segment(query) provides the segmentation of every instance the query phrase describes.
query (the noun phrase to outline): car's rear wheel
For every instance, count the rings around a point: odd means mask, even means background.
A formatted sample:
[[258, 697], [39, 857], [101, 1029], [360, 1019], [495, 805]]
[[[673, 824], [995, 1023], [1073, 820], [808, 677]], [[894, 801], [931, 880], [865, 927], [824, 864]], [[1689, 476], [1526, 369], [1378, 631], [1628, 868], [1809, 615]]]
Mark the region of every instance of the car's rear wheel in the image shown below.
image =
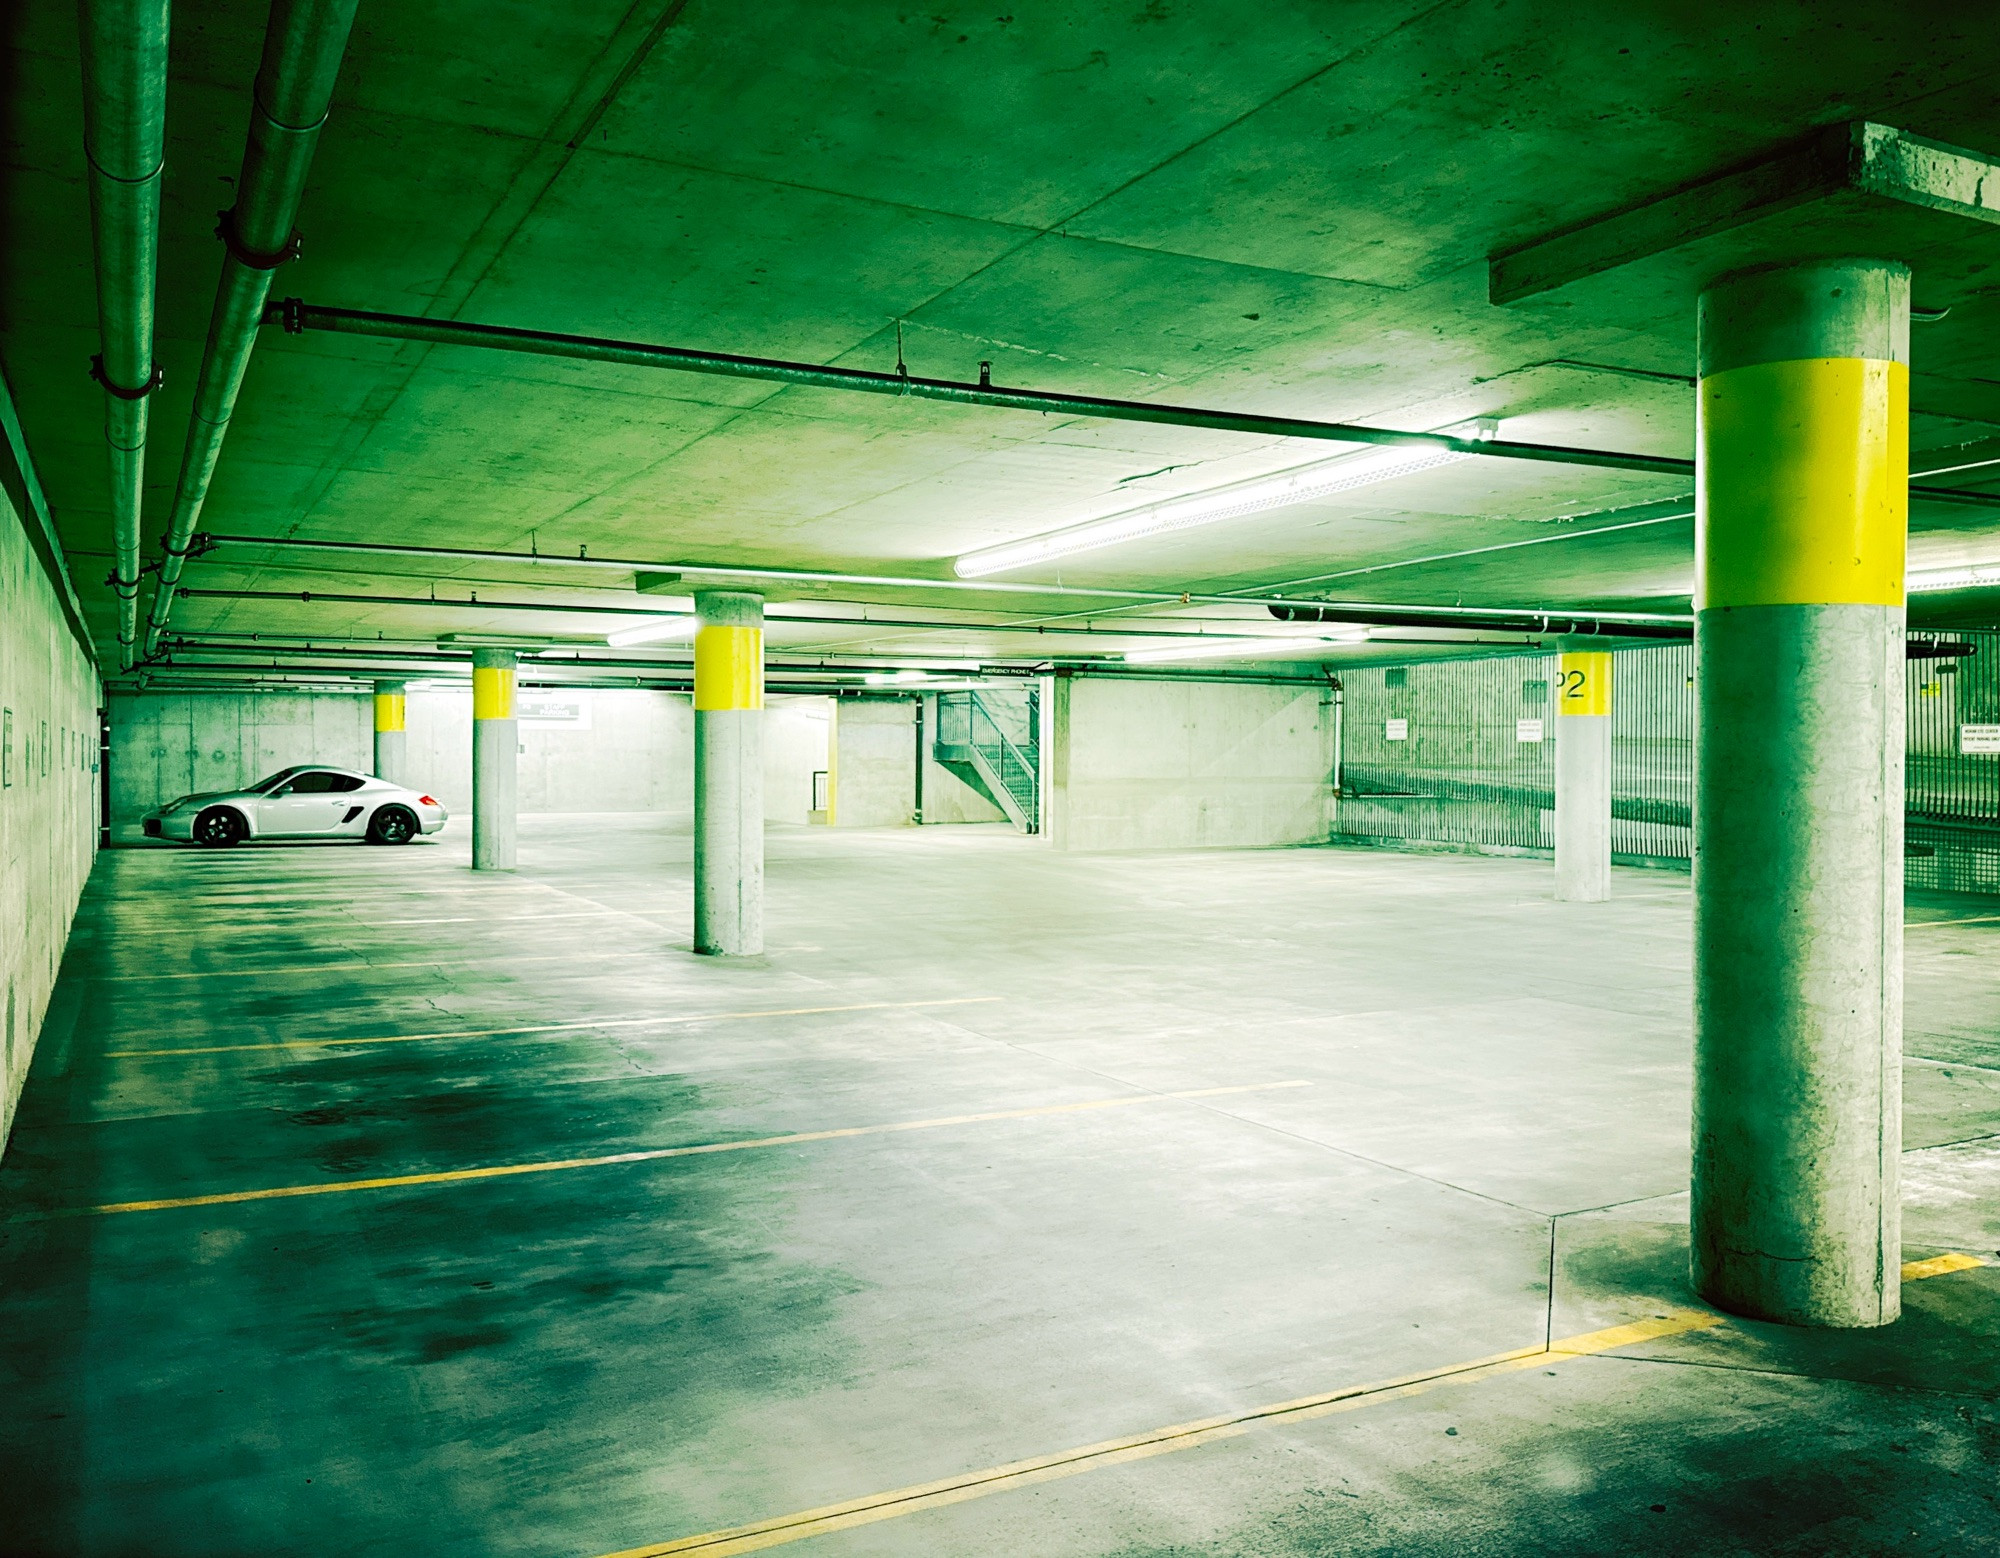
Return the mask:
[[247, 836], [247, 826], [241, 814], [229, 807], [215, 807], [204, 811], [197, 816], [192, 826], [191, 835], [195, 842], [208, 847], [227, 847], [239, 843]]
[[369, 842], [386, 845], [407, 844], [418, 832], [418, 820], [407, 808], [392, 805], [380, 808], [371, 818], [367, 834]]

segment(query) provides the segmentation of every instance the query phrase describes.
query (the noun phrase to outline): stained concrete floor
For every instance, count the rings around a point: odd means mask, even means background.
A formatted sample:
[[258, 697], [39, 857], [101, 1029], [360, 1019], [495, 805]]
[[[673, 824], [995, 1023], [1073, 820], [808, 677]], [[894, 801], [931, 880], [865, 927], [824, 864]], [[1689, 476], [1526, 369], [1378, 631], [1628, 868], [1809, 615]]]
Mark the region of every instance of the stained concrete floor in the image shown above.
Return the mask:
[[[1700, 1316], [1686, 1290], [1687, 881], [1621, 870], [1610, 906], [1555, 905], [1543, 863], [1334, 849], [1070, 858], [983, 827], [870, 833], [772, 830], [769, 956], [737, 965], [687, 955], [688, 840], [650, 817], [524, 818], [517, 875], [473, 877], [462, 831], [408, 848], [117, 849], [99, 861], [0, 1178], [0, 1428], [7, 1554], [568, 1554], [752, 1551], [794, 1539], [809, 1554], [1910, 1553], [2000, 1548], [2000, 907], [1979, 898], [1913, 901], [1909, 951], [1908, 1258], [1962, 1251], [1996, 1263], [1910, 1282], [1898, 1327], [1836, 1337]], [[860, 1508], [735, 1539], [678, 1540], [856, 1500]], [[1245, 1423], [1256, 1408], [1411, 1376], [1412, 1383]], [[573, 1160], [804, 1135], [814, 1138], [605, 1164]], [[1210, 1433], [1143, 1436], [1219, 1416]]]

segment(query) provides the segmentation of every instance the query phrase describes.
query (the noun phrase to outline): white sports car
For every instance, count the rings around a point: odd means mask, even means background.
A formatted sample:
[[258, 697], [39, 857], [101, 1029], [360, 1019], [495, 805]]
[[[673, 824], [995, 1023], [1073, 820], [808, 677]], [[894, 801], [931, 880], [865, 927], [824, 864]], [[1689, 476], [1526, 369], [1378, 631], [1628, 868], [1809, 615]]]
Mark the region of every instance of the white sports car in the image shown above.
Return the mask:
[[353, 837], [379, 844], [404, 844], [419, 834], [438, 833], [449, 819], [446, 810], [432, 797], [359, 772], [321, 765], [299, 765], [282, 770], [243, 790], [184, 796], [145, 815], [142, 826], [147, 836], [224, 848], [251, 838]]

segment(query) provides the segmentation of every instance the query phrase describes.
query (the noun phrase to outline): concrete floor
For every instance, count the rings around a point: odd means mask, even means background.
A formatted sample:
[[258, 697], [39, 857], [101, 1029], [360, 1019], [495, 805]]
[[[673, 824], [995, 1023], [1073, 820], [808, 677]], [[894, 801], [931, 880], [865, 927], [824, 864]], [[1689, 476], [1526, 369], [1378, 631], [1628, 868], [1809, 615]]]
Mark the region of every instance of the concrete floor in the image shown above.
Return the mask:
[[[2000, 1550], [2000, 1263], [1911, 1282], [1904, 1321], [1884, 1333], [1818, 1336], [1734, 1321], [1649, 1338], [1614, 1328], [1686, 1312], [1687, 879], [1621, 870], [1609, 906], [1556, 905], [1543, 862], [1337, 850], [1068, 857], [992, 828], [770, 834], [770, 954], [740, 965], [688, 956], [688, 840], [647, 817], [524, 818], [518, 875], [473, 878], [463, 829], [401, 851], [345, 846], [114, 850], [99, 861], [0, 1182], [0, 1406], [8, 1554], [569, 1554], [753, 1551], [797, 1537], [812, 1554], [1903, 1553]], [[2000, 1256], [2000, 915], [1992, 900], [1934, 898], [1911, 905], [1906, 1254]], [[940, 1120], [916, 1128], [488, 1177], [76, 1214], [78, 1210]], [[966, 1474], [1412, 1374], [1409, 1387], [967, 1483]], [[935, 1493], [740, 1538], [676, 1540], [942, 1480]], [[1460, 1364], [1611, 1327], [1585, 1348], [1437, 1378]]]

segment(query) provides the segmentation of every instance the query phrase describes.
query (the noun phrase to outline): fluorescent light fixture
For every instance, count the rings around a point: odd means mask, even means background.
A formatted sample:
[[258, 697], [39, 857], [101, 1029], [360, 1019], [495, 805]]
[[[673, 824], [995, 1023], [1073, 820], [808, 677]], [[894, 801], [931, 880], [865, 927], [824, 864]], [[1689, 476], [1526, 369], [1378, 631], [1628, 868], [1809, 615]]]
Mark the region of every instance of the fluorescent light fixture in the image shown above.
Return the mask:
[[970, 552], [955, 560], [954, 570], [962, 578], [977, 578], [1065, 556], [1316, 499], [1462, 461], [1470, 455], [1443, 449], [1385, 447], [1317, 462], [1096, 519], [1039, 536]]
[[1907, 590], [1914, 593], [1919, 592], [1965, 589], [2000, 585], [2000, 564], [1983, 565], [1912, 573], [1907, 576]]
[[1210, 659], [1260, 657], [1289, 654], [1309, 657], [1334, 646], [1366, 641], [1372, 634], [1368, 627], [1356, 624], [1311, 635], [1244, 637], [1212, 635], [1168, 646], [1157, 646], [1129, 651], [1122, 657], [1127, 663], [1148, 664]]
[[613, 630], [605, 636], [607, 644], [613, 647], [628, 647], [638, 645], [685, 640], [693, 637], [698, 625], [698, 619], [692, 615], [655, 620]]
[[936, 671], [905, 670], [901, 671], [869, 673], [863, 677], [864, 685], [904, 687], [934, 690], [941, 688], [961, 689], [980, 685], [976, 678], [970, 678], [963, 673], [956, 674]]

